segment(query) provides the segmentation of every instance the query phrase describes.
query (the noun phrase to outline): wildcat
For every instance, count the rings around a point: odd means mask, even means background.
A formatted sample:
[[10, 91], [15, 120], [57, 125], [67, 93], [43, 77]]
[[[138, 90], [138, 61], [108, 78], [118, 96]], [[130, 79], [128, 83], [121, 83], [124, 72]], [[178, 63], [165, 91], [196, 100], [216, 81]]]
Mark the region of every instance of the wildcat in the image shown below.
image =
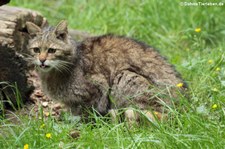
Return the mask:
[[[32, 56], [32, 63], [36, 65], [36, 70], [41, 80], [43, 91], [51, 98], [62, 102], [69, 107], [75, 115], [83, 115], [87, 116], [85, 111], [94, 108], [99, 114], [104, 115], [110, 112], [116, 116], [116, 109], [126, 108], [125, 116], [129, 120], [137, 119], [131, 107], [137, 108], [143, 111], [151, 118], [154, 119], [154, 112], [160, 119], [160, 113], [164, 112], [167, 105], [171, 105], [172, 101], [178, 98], [179, 90], [185, 90], [186, 86], [184, 82], [173, 66], [166, 61], [155, 49], [141, 42], [126, 37], [111, 35], [105, 35], [87, 38], [78, 43], [71, 38], [68, 34], [67, 25], [67, 21], [62, 21], [55, 27], [50, 27], [42, 29], [36, 25], [30, 22], [26, 22], [27, 30], [31, 37], [28, 47]], [[179, 88], [175, 85], [182, 84]]]

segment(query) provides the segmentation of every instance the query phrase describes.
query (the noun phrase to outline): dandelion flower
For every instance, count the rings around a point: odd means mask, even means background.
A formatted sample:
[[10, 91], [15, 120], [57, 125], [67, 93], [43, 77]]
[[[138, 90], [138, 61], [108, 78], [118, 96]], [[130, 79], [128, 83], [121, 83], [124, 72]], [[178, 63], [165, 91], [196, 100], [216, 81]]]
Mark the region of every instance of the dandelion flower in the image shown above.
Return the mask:
[[216, 71], [220, 71], [221, 69], [222, 68], [218, 67], [217, 66]]
[[45, 138], [51, 139], [49, 138], [53, 138], [52, 137], [51, 133], [47, 133], [45, 136], [47, 137]]
[[208, 60], [208, 63], [211, 64], [213, 63], [213, 60], [209, 59], [211, 60]]
[[198, 33], [201, 32], [201, 28], [196, 28], [195, 31], [196, 32]]
[[180, 88], [183, 87], [183, 83], [178, 83], [176, 86]]
[[218, 105], [217, 104], [213, 104], [212, 107], [212, 109], [217, 109], [218, 107]]
[[24, 147], [24, 149], [29, 149], [29, 145], [27, 144], [25, 144]]

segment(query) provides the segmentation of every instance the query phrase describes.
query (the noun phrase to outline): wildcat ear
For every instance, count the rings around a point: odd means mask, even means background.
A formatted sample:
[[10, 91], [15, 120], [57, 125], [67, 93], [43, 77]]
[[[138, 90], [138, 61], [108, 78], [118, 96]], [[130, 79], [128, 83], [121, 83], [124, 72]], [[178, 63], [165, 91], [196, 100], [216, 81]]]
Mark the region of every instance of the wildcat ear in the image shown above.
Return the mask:
[[26, 27], [28, 32], [31, 36], [35, 36], [37, 33], [41, 32], [41, 28], [33, 23], [31, 22], [26, 22]]
[[64, 40], [67, 36], [68, 32], [67, 27], [67, 21], [63, 20], [60, 22], [59, 22], [55, 29], [56, 38], [61, 39], [59, 40]]

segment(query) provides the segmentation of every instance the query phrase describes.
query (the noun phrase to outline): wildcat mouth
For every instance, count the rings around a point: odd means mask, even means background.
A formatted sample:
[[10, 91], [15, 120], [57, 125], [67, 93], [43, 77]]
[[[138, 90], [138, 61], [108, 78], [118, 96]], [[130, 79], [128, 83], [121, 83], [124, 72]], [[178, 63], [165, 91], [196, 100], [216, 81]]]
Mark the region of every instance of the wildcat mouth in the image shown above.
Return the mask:
[[41, 67], [39, 68], [45, 69], [50, 68], [50, 66], [43, 64], [39, 65]]

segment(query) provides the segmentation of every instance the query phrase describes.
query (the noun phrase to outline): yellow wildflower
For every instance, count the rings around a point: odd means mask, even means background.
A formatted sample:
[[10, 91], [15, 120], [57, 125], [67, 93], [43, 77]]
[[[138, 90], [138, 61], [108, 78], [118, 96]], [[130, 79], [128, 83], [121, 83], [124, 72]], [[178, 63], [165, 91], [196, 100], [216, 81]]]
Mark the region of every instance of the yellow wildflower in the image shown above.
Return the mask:
[[196, 32], [198, 33], [201, 32], [201, 28], [196, 28], [195, 31]]
[[221, 69], [222, 68], [218, 67], [217, 66], [216, 71], [220, 71]]
[[51, 139], [49, 138], [53, 138], [52, 137], [51, 133], [47, 133], [45, 136], [47, 137], [45, 138]]
[[211, 60], [208, 60], [208, 63], [211, 64], [213, 63], [213, 60], [209, 59]]
[[217, 109], [218, 107], [218, 105], [217, 104], [213, 104], [212, 107], [212, 109]]
[[25, 144], [24, 147], [24, 149], [29, 149], [29, 145], [27, 144]]
[[212, 91], [217, 92], [219, 91], [217, 88], [213, 88]]
[[46, 127], [45, 126], [45, 124], [43, 124], [39, 127], [42, 128]]
[[183, 83], [178, 83], [176, 86], [180, 88], [183, 87]]

